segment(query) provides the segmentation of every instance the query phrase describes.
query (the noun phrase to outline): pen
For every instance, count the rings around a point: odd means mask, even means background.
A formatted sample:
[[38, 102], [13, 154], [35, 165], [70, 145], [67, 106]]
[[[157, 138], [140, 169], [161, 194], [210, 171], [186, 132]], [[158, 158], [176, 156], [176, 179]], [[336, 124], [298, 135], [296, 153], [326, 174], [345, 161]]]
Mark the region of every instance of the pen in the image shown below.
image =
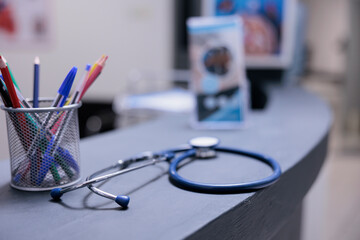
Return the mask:
[[40, 62], [39, 57], [35, 57], [34, 64], [34, 78], [33, 95], [33, 106], [34, 108], [38, 108], [38, 104], [39, 90], [39, 78]]
[[62, 107], [64, 104], [69, 93], [75, 77], [77, 71], [77, 67], [73, 67], [68, 74], [61, 85], [53, 102], [52, 107]]
[[[64, 129], [66, 129], [69, 122], [68, 120], [70, 115], [65, 115], [64, 125], [60, 128], [58, 133], [53, 135], [44, 153], [43, 161], [42, 161], [40, 169], [38, 173], [37, 182], [36, 182], [39, 186], [44, 179], [49, 169], [54, 163], [56, 160], [70, 178], [74, 175], [71, 171], [69, 174], [69, 170], [68, 166], [70, 166], [77, 172], [79, 172], [79, 168], [76, 162], [71, 155], [69, 151], [59, 147], [63, 136]], [[60, 157], [60, 159], [57, 158]]]
[[58, 129], [58, 133], [55, 132], [50, 141], [44, 153], [44, 157], [39, 170], [37, 179], [37, 183], [39, 186], [44, 179], [50, 167], [56, 162], [62, 167], [65, 172], [71, 179], [74, 174], [71, 171], [69, 167], [70, 166], [77, 172], [79, 172], [79, 168], [78, 165], [71, 155], [69, 151], [60, 147], [60, 144], [63, 136], [63, 132], [67, 127], [69, 123], [69, 119], [72, 115], [72, 111], [70, 115], [65, 112], [65, 118], [64, 123], [62, 127]]
[[[36, 112], [30, 113], [17, 112], [10, 116], [16, 131], [27, 153], [25, 159], [23, 159], [22, 164], [18, 165], [14, 173], [14, 181], [22, 179], [25, 181], [33, 181], [38, 185], [42, 184], [47, 173], [50, 171], [55, 181], [59, 184], [61, 177], [57, 169], [60, 166], [68, 177], [71, 178], [75, 175], [72, 169], [78, 173], [79, 168], [71, 153], [66, 149], [62, 148], [60, 144], [62, 137], [58, 135], [53, 135], [52, 131], [46, 127], [50, 120], [44, 121], [40, 118]], [[4, 57], [0, 56], [0, 68], [2, 75], [0, 81], [0, 93], [2, 101], [6, 107], [21, 108], [31, 108], [30, 105], [22, 95], [14, 80], [11, 75], [10, 69]], [[64, 80], [58, 91], [58, 95], [52, 104], [53, 107], [63, 107], [68, 97], [77, 72], [77, 68], [73, 67]], [[34, 107], [38, 106], [38, 102], [39, 76], [39, 66], [40, 62], [37, 56], [34, 61]], [[68, 125], [63, 120], [67, 118], [65, 113], [61, 119], [63, 124]], [[34, 133], [33, 140], [35, 141], [30, 142], [28, 137]], [[30, 171], [30, 179], [26, 180], [25, 178]], [[36, 129], [37, 133], [33, 131], [28, 131], [28, 127], [34, 130]], [[62, 129], [56, 129], [55, 133], [58, 131]], [[49, 113], [47, 117], [54, 113]]]
[[[38, 158], [38, 154], [31, 155], [27, 154], [29, 161], [27, 161], [23, 160], [20, 164], [26, 166], [27, 164], [27, 168], [21, 167], [19, 167], [18, 171], [17, 171], [15, 176], [13, 179], [13, 181], [17, 182], [21, 180], [22, 179], [24, 179], [28, 171], [30, 170], [31, 181], [35, 181], [38, 169], [38, 162], [39, 162]], [[30, 104], [28, 103], [17, 88], [15, 88], [16, 92], [21, 104], [24, 108], [31, 108]], [[37, 125], [32, 118], [29, 113], [25, 113], [25, 118], [30, 121], [27, 121], [30, 126], [30, 128], [35, 129], [37, 128]], [[32, 115], [37, 119], [35, 120], [40, 120], [36, 113]], [[29, 132], [32, 133], [32, 131]]]
[[45, 177], [47, 173], [54, 161], [54, 159], [51, 155], [51, 150], [55, 140], [55, 136], [53, 136], [50, 141], [45, 151], [42, 163], [41, 162], [40, 168], [38, 172], [38, 175], [36, 180], [36, 184], [39, 185], [41, 184]]
[[[54, 134], [55, 138], [51, 141], [52, 143], [48, 145], [48, 149], [47, 160], [52, 163], [54, 158], [53, 153], [53, 149], [57, 149], [57, 148], [61, 141], [62, 131], [67, 128], [66, 127], [72, 115], [72, 111], [70, 114], [66, 113], [65, 114], [65, 119], [59, 118], [57, 122], [57, 124], [54, 124], [52, 129], [53, 131], [55, 127], [55, 131], [59, 130], [58, 134]], [[87, 74], [90, 75], [81, 89], [81, 93], [79, 98], [74, 97], [72, 101], [72, 103], [79, 102], [87, 90], [90, 86], [95, 80], [98, 77], [102, 70], [108, 57], [109, 56], [102, 56], [99, 61], [94, 65], [96, 65], [92, 73]], [[63, 156], [67, 163], [68, 164], [77, 171], [78, 171], [78, 167], [76, 163], [71, 157], [70, 153], [67, 150], [59, 149], [59, 153], [63, 152], [62, 153], [61, 155]], [[60, 128], [58, 127], [62, 121], [65, 124]], [[43, 175], [39, 176], [38, 180], [40, 181], [44, 177]], [[88, 70], [88, 65], [87, 68]]]
[[[46, 175], [46, 174], [54, 162], [55, 158], [54, 159], [55, 151], [58, 147], [58, 143], [54, 148], [54, 144], [58, 142], [56, 141], [59, 137], [58, 135], [54, 134], [51, 139], [45, 151], [42, 163], [41, 164], [40, 168], [36, 182], [36, 184], [40, 185], [44, 179]], [[64, 105], [66, 100], [68, 96], [72, 85], [77, 71], [77, 67], [73, 67], [68, 74], [61, 85], [58, 91], [58, 93], [52, 105], [52, 106], [61, 107]], [[45, 128], [47, 124], [51, 118], [52, 114], [49, 114], [47, 118], [44, 123]]]
[[[66, 129], [69, 122], [69, 120], [72, 116], [72, 112], [70, 113], [66, 112], [66, 113], [61, 114], [51, 127], [51, 131], [54, 135], [56, 139], [53, 139], [53, 143], [51, 145], [49, 144], [50, 148], [48, 148], [47, 161], [54, 161], [54, 154], [53, 150], [56, 149], [58, 154], [55, 155], [55, 161], [59, 157], [65, 160], [66, 164], [65, 162], [59, 163], [70, 178], [72, 177], [72, 172], [70, 172], [71, 175], [68, 174], [67, 167], [69, 165], [77, 172], [79, 172], [79, 168], [76, 162], [71, 155], [69, 151], [65, 149], [65, 150], [59, 147], [63, 133], [64, 129]], [[88, 78], [89, 73], [91, 66], [90, 64], [87, 64], [85, 71], [82, 77], [78, 83], [75, 91], [73, 95], [71, 100], [71, 104], [79, 102], [79, 95], [81, 90], [85, 84], [85, 83]], [[43, 176], [39, 176], [39, 180], [43, 178]], [[63, 123], [63, 126], [59, 126]]]
[[[28, 156], [29, 161], [25, 162], [25, 160], [21, 163], [24, 165], [28, 165], [28, 167], [24, 168], [25, 167], [20, 168], [13, 179], [16, 182], [20, 181], [20, 179], [24, 179], [24, 178], [29, 170], [30, 170], [31, 181], [35, 181], [37, 175], [42, 150], [38, 148], [35, 154], [30, 155], [32, 154], [27, 153], [27, 158]], [[25, 113], [26, 120], [29, 125], [31, 129], [37, 129], [37, 125], [41, 125], [41, 121], [39, 117], [36, 113], [31, 114], [29, 113]], [[18, 97], [23, 108], [31, 108], [31, 106], [30, 105], [22, 95], [20, 91], [16, 88], [15, 89]], [[54, 180], [57, 181], [58, 179], [58, 175], [59, 175], [56, 169], [53, 165], [50, 172], [54, 175]], [[32, 117], [32, 115], [35, 119], [35, 122]], [[31, 130], [29, 133], [33, 133]]]
[[[48, 162], [54, 162], [54, 150], [57, 149], [61, 141], [62, 136], [62, 132], [66, 127], [72, 115], [72, 111], [71, 113], [65, 113], [65, 119], [59, 118], [56, 124], [52, 127], [56, 128], [51, 130], [60, 131], [56, 134], [54, 134], [54, 138], [52, 138], [51, 142], [52, 143], [48, 145], [46, 157]], [[88, 74], [89, 76], [81, 89], [80, 93], [81, 93], [79, 98], [74, 97], [71, 103], [79, 102], [87, 90], [90, 86], [100, 74], [103, 68], [108, 57], [104, 55], [95, 65], [93, 72]], [[73, 159], [68, 151], [63, 149], [58, 149], [58, 153], [64, 158], [67, 164], [68, 164], [78, 172], [79, 171], [77, 163]], [[44, 174], [38, 176], [38, 182], [42, 181], [44, 177]], [[57, 125], [61, 124], [62, 121], [64, 124], [60, 129]]]
[[86, 92], [87, 90], [90, 86], [96, 79], [100, 74], [102, 70], [105, 65], [105, 63], [108, 58], [108, 56], [105, 56], [100, 59], [92, 73], [89, 76], [89, 77], [86, 82], [82, 90], [81, 91], [80, 96], [78, 100], [79, 101], [80, 101]]
[[[68, 96], [75, 77], [77, 70], [76, 66], [75, 68], [74, 66], [69, 72], [65, 78], [59, 89], [55, 98], [51, 106], [54, 107], [62, 107], [64, 104]], [[46, 127], [52, 116], [52, 114], [51, 112], [46, 118], [42, 127]]]
[[[68, 103], [72, 104], [76, 103], [79, 96], [80, 90], [85, 83], [86, 80], [90, 70], [91, 66], [90, 64], [87, 64], [85, 71], [77, 85], [74, 93], [71, 98], [67, 101], [66, 105], [70, 104]], [[61, 122], [62, 122], [64, 115], [64, 114], [59, 115], [55, 121], [54, 120], [50, 128], [53, 133], [56, 132], [58, 127], [59, 127]]]
[[[72, 84], [75, 77], [75, 76], [77, 69], [76, 67], [73, 67], [68, 74], [64, 80], [58, 91], [58, 93], [56, 97], [51, 106], [54, 107], [62, 107], [64, 101], [69, 93]], [[37, 134], [34, 138], [29, 149], [28, 154], [35, 154], [34, 152], [41, 138], [44, 137], [44, 129], [47, 129], [47, 126], [53, 114], [53, 113], [48, 114], [48, 115], [43, 123], [39, 129]], [[45, 134], [47, 131], [45, 130]]]
[[77, 68], [75, 67], [72, 68], [72, 73], [68, 78], [68, 80], [63, 91], [62, 96], [63, 94], [60, 104], [57, 106], [60, 107], [64, 106], [64, 105], [68, 97], [72, 86], [77, 72]]
[[73, 95], [70, 103], [73, 104], [79, 102], [76, 100], [80, 97], [79, 96], [81, 90], [84, 86], [89, 75], [91, 66], [90, 64], [87, 64], [85, 70], [85, 71], [82, 76], [82, 77], [78, 83], [76, 87], [76, 89]]
[[[69, 160], [65, 162], [64, 159], [73, 159], [70, 153], [68, 155], [64, 155], [65, 150], [60, 147], [59, 146], [55, 155], [55, 160], [61, 167], [67, 175], [71, 178], [74, 174], [69, 167], [70, 164], [77, 172], [79, 167], [75, 164], [75, 168], [73, 163], [69, 164]], [[14, 179], [15, 183], [25, 176], [31, 168], [31, 174], [34, 180], [37, 173], [37, 168], [31, 167], [31, 162], [28, 162], [29, 167], [25, 168], [21, 168], [18, 170], [24, 170], [21, 172], [17, 170], [18, 174], [15, 175]], [[34, 129], [39, 125], [41, 126], [41, 120], [37, 114], [33, 112], [32, 116], [34, 116], [36, 122], [29, 116], [26, 117], [30, 120], [32, 124]], [[56, 183], [60, 180], [60, 177], [54, 162], [51, 165], [50, 170]], [[26, 100], [19, 91], [17, 88], [16, 91], [20, 101], [24, 108], [31, 108], [30, 104]], [[47, 138], [51, 139], [53, 137], [53, 133], [49, 129], [45, 129]], [[49, 144], [49, 140], [43, 138], [44, 142], [39, 145], [41, 146], [46, 146]], [[38, 155], [35, 154], [28, 156], [34, 162], [38, 162], [34, 160]], [[44, 154], [45, 148], [40, 151], [40, 154]], [[75, 160], [72, 161], [75, 162]]]

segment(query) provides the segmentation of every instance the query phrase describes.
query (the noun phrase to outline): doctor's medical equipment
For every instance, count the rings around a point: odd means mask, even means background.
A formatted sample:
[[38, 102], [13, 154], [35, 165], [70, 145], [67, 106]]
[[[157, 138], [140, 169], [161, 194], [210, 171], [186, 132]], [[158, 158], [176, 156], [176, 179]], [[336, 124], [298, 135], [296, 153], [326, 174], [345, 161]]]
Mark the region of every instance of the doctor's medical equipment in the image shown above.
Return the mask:
[[[112, 200], [124, 208], [128, 206], [130, 197], [122, 195], [115, 195], [104, 191], [92, 185], [93, 184], [145, 167], [166, 161], [170, 162], [169, 171], [169, 176], [172, 183], [181, 188], [192, 191], [215, 194], [228, 193], [237, 193], [245, 191], [252, 191], [266, 187], [276, 182], [282, 173], [279, 165], [276, 160], [258, 153], [227, 147], [218, 146], [220, 142], [219, 139], [212, 137], [198, 137], [190, 140], [188, 145], [159, 152], [146, 152], [134, 157], [119, 161], [113, 165], [98, 171], [89, 176], [83, 183], [73, 186], [62, 188], [56, 188], [51, 191], [51, 197], [55, 200], [59, 200], [64, 193], [88, 186], [91, 191], [99, 195]], [[201, 159], [212, 158], [216, 157], [216, 151], [235, 154], [244, 156], [258, 160], [271, 167], [273, 171], [272, 175], [266, 177], [262, 179], [244, 183], [218, 184], [212, 184], [196, 182], [185, 178], [179, 175], [177, 171], [180, 163], [189, 158]], [[111, 173], [104, 175], [98, 176], [114, 169], [119, 169]], [[141, 162], [145, 162], [130, 168], [132, 164]]]

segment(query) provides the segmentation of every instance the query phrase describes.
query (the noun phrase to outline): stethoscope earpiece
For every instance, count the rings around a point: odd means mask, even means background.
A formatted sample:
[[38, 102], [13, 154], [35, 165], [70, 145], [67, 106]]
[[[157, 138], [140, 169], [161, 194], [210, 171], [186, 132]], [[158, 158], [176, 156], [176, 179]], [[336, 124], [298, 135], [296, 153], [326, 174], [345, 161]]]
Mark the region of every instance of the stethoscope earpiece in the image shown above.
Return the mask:
[[54, 188], [56, 189], [52, 189], [50, 193], [51, 196], [53, 200], [58, 201], [62, 198], [60, 197], [64, 194], [61, 192], [61, 188]]
[[125, 195], [118, 195], [115, 200], [115, 202], [123, 208], [127, 208], [130, 200], [130, 197]]

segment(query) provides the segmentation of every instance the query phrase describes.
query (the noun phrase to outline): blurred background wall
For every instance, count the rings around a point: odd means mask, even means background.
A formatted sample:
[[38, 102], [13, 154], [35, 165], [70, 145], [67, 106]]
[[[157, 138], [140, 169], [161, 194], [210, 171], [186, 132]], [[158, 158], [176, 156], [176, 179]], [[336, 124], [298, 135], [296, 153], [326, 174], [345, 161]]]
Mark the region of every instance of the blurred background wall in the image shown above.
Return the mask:
[[303, 0], [308, 12], [306, 41], [310, 52], [308, 65], [310, 69], [317, 72], [321, 72], [339, 74], [344, 74], [347, 54], [346, 50], [349, 34], [349, 9], [350, 1], [346, 0]]
[[[38, 46], [28, 46], [18, 49], [0, 47], [1, 54], [5, 56], [17, 81], [20, 86], [24, 96], [31, 98], [33, 89], [33, 62], [35, 56], [39, 56], [41, 61], [40, 96], [49, 97], [54, 97], [61, 83], [72, 66], [77, 66], [79, 76], [87, 63], [93, 64], [103, 53], [109, 56], [106, 67], [99, 78], [89, 90], [84, 100], [110, 103], [115, 95], [124, 93], [127, 88], [126, 83], [130, 74], [140, 72], [151, 78], [151, 87], [155, 90], [165, 89], [170, 84], [169, 77], [169, 71], [172, 67], [173, 21], [173, 1], [164, 0], [154, 1], [149, 0], [125, 1], [108, 0], [104, 1], [86, 0], [73, 1], [67, 0], [51, 0], [49, 4], [50, 17], [53, 21], [53, 27], [54, 39], [44, 47]], [[8, 158], [8, 147], [4, 112], [0, 110], [0, 159]]]

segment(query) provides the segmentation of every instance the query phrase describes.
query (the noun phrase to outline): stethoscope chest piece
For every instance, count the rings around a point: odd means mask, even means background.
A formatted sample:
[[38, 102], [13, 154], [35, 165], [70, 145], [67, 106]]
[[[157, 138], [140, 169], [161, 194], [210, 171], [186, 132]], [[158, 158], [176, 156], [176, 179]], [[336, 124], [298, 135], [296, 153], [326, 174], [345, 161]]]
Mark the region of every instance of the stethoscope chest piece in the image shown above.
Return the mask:
[[216, 152], [214, 149], [215, 147], [219, 145], [220, 141], [218, 138], [212, 137], [197, 137], [195, 138], [194, 138], [189, 141], [189, 145], [196, 150], [196, 154], [195, 152], [197, 158], [211, 158], [216, 157]]

